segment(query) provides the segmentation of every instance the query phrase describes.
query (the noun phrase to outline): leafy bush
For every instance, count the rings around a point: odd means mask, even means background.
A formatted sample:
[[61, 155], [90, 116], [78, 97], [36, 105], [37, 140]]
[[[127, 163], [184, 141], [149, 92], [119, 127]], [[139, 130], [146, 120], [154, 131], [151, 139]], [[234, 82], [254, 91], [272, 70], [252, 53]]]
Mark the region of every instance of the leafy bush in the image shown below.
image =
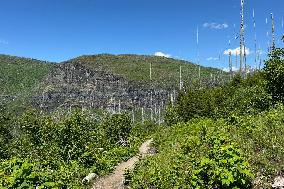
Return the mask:
[[[36, 165], [26, 160], [21, 160], [17, 158], [13, 158], [13, 159], [5, 161], [2, 163], [0, 165], [1, 170], [0, 175], [2, 178], [0, 181], [0, 186], [11, 189], [14, 188], [32, 188], [36, 186], [40, 188], [66, 188], [62, 182], [52, 182], [48, 176], [50, 175], [44, 175]], [[48, 182], [45, 182], [42, 178], [49, 180]]]
[[125, 145], [131, 131], [132, 124], [131, 126], [131, 120], [129, 116], [124, 114], [115, 114], [113, 115], [103, 123], [103, 128], [105, 131], [107, 137], [112, 141], [109, 141], [113, 144], [121, 144]]
[[238, 116], [242, 115], [249, 114], [253, 115], [265, 110], [269, 109], [271, 105], [271, 100], [270, 96], [266, 93], [266, 91], [264, 87], [260, 85], [255, 85], [250, 87], [242, 86], [235, 89], [230, 89], [234, 92], [230, 92], [228, 96], [223, 98], [218, 104], [216, 104], [214, 111], [214, 117], [217, 118], [223, 117], [224, 118], [232, 116]]
[[9, 124], [10, 120], [4, 112], [5, 111], [4, 107], [1, 107], [0, 105], [0, 160], [8, 158], [10, 155], [10, 149], [9, 151], [11, 141], [12, 139], [12, 135], [10, 129], [9, 131], [10, 126]]
[[126, 175], [127, 182], [133, 188], [162, 188], [249, 188], [252, 179], [251, 168], [241, 149], [237, 144], [230, 140], [228, 136], [221, 127], [226, 123], [222, 121], [217, 122], [207, 119], [202, 120], [196, 120], [186, 124], [182, 123], [176, 125], [167, 132], [157, 134], [155, 138], [156, 143], [159, 153], [155, 156], [149, 157], [138, 164], [133, 171], [129, 171]]
[[208, 152], [207, 156], [201, 158], [199, 162], [198, 160], [196, 166], [197, 164], [198, 169], [193, 171], [194, 173], [191, 177], [191, 183], [196, 187], [213, 186], [213, 188], [249, 188], [252, 177], [252, 173], [250, 171], [250, 166], [248, 162], [244, 156], [239, 148], [233, 143], [228, 143], [228, 138], [223, 136], [218, 136], [218, 135], [209, 138], [207, 143], [212, 146], [211, 147]]
[[158, 132], [164, 128], [163, 126], [160, 126], [150, 121], [146, 121], [142, 124], [143, 123], [138, 123], [132, 126], [131, 133], [131, 137], [136, 137], [143, 140], [143, 139], [151, 137], [154, 133]]
[[268, 111], [261, 112], [257, 115], [236, 116], [232, 119], [228, 119], [229, 126], [226, 130], [230, 134], [230, 138], [238, 143], [241, 147], [245, 153], [254, 169], [254, 174], [264, 176], [271, 180], [273, 176], [281, 173], [284, 169], [284, 137], [280, 137], [284, 135], [283, 127], [284, 117], [284, 109], [283, 105], [279, 105], [274, 108]]
[[177, 110], [179, 109], [177, 107], [169, 106], [166, 110], [165, 114], [164, 119], [166, 125], [169, 126], [176, 124], [182, 120], [182, 119], [179, 114]]
[[[52, 115], [45, 115], [33, 110], [31, 110], [18, 118], [18, 122], [14, 122], [16, 129], [20, 131], [14, 141], [9, 147], [9, 151], [11, 151], [11, 158], [8, 157], [4, 160], [0, 162], [0, 188], [16, 188], [20, 187], [33, 188], [37, 186], [40, 188], [84, 188], [81, 182], [82, 178], [91, 172], [101, 176], [110, 173], [118, 162], [126, 160], [130, 157], [137, 153], [138, 146], [146, 135], [153, 133], [156, 127], [151, 128], [150, 123], [144, 127], [143, 125], [132, 126], [129, 116], [124, 114], [120, 115], [106, 116], [102, 122], [91, 119], [89, 115], [80, 111], [75, 111], [70, 115], [64, 114], [59, 117], [55, 117]], [[1, 151], [6, 150], [1, 147]]]
[[284, 49], [282, 48], [276, 48], [271, 52], [269, 60], [265, 62], [264, 73], [265, 78], [266, 82], [266, 88], [268, 92], [272, 95], [273, 102], [275, 103], [280, 102], [284, 103]]
[[201, 117], [211, 117], [213, 114], [215, 105], [213, 93], [213, 89], [202, 89], [198, 90], [190, 90], [185, 93], [180, 93], [178, 99], [177, 104], [177, 108], [176, 108], [178, 116], [184, 121], [188, 121], [194, 118]]
[[194, 90], [189, 90], [185, 92], [180, 93], [177, 100], [177, 105], [174, 107], [169, 107], [166, 113], [165, 120], [168, 125], [177, 123], [178, 121], [182, 121], [186, 122], [192, 119], [200, 117], [215, 118], [213, 119], [224, 118], [231, 116], [250, 114], [256, 114], [262, 111], [269, 109], [271, 106], [271, 98], [269, 94], [265, 90], [263, 74], [261, 73], [257, 73], [253, 75], [249, 75], [247, 79], [245, 80], [242, 79], [238, 73], [234, 78], [231, 83], [221, 87], [209, 88], [205, 88]]

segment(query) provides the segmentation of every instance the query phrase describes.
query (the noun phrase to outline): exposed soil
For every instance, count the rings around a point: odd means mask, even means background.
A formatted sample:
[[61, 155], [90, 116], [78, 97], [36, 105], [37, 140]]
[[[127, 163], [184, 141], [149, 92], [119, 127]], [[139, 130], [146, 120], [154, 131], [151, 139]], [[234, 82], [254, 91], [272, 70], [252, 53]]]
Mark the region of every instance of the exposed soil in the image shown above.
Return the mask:
[[142, 157], [152, 154], [151, 143], [152, 143], [152, 139], [146, 141], [140, 146], [139, 150], [139, 154], [129, 159], [128, 161], [124, 162], [121, 163], [117, 165], [114, 172], [109, 175], [108, 175], [97, 180], [94, 184], [92, 188], [93, 189], [124, 189], [128, 188], [124, 185], [124, 174], [127, 169], [131, 169], [134, 168], [135, 163], [139, 161], [139, 156], [143, 156]]

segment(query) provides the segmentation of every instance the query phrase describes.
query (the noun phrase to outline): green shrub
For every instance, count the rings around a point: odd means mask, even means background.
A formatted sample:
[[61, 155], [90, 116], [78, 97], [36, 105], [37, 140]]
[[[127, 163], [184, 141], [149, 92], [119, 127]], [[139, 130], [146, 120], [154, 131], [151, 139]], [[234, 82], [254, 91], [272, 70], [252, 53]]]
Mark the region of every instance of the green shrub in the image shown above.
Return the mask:
[[110, 143], [115, 144], [125, 145], [130, 134], [132, 125], [131, 122], [131, 120], [129, 116], [125, 114], [115, 114], [111, 116], [103, 123], [103, 128], [105, 131], [106, 137], [109, 138], [110, 142]]
[[11, 153], [10, 154], [10, 149], [9, 149], [11, 144], [12, 138], [13, 138], [11, 132], [11, 128], [10, 124], [9, 124], [11, 120], [5, 115], [4, 111], [5, 111], [4, 107], [1, 107], [0, 105], [0, 160], [3, 159], [5, 159], [9, 157]]
[[185, 93], [181, 93], [178, 98], [176, 110], [177, 110], [178, 117], [179, 117], [184, 121], [188, 121], [194, 118], [203, 117], [210, 117], [213, 115], [215, 104], [215, 100], [213, 94], [213, 89], [201, 89], [199, 90], [190, 90]]
[[284, 49], [282, 48], [276, 48], [271, 52], [269, 60], [265, 62], [264, 71], [264, 75], [266, 83], [266, 88], [268, 92], [268, 93], [272, 95], [273, 102], [275, 103], [279, 102], [284, 103]]
[[166, 110], [165, 114], [164, 119], [166, 125], [169, 126], [176, 124], [181, 121], [182, 121], [182, 119], [179, 114], [178, 112], [178, 108], [177, 107], [169, 106]]
[[226, 123], [222, 121], [217, 122], [207, 119], [200, 119], [187, 123], [180, 123], [174, 126], [167, 132], [157, 134], [155, 138], [156, 146], [159, 153], [142, 161], [136, 166], [134, 170], [126, 173], [126, 181], [130, 184], [131, 188], [186, 188], [249, 188], [252, 180], [251, 168], [247, 160], [239, 146], [231, 140], [225, 131]]
[[180, 93], [177, 100], [177, 106], [168, 108], [165, 117], [165, 121], [167, 125], [175, 124], [180, 121], [188, 122], [192, 119], [202, 117], [212, 118], [216, 119], [220, 118], [224, 118], [232, 116], [250, 114], [256, 114], [262, 111], [269, 109], [272, 105], [271, 100], [271, 96], [267, 92], [265, 88], [264, 82], [264, 78], [263, 73], [260, 72], [253, 75], [249, 75], [247, 79], [243, 80], [239, 74], [238, 74], [233, 78], [232, 82], [226, 85], [221, 87], [209, 88], [205, 88], [193, 90], [189, 90], [185, 92]]
[[236, 87], [240, 86], [243, 82], [243, 80], [241, 74], [237, 73], [233, 78], [230, 84], [231, 86]]
[[260, 112], [268, 109], [271, 105], [271, 100], [270, 96], [266, 93], [266, 91], [264, 87], [260, 85], [255, 85], [250, 87], [242, 86], [235, 89], [230, 89], [231, 91], [229, 95], [229, 96], [223, 98], [216, 106], [214, 110], [214, 117], [217, 118], [223, 117], [224, 118], [232, 116], [237, 116], [249, 114], [254, 115]]
[[[49, 175], [45, 174], [43, 174], [39, 168], [34, 164], [27, 160], [21, 160], [17, 158], [12, 158], [14, 159], [4, 161], [0, 165], [0, 175], [1, 179], [0, 180], [0, 184], [1, 188], [5, 188], [9, 189], [16, 188], [35, 188], [33, 187], [37, 186], [40, 188], [68, 188], [61, 182], [55, 182], [51, 181], [51, 178], [48, 178]], [[50, 180], [50, 181], [46, 182], [46, 180]]]
[[78, 112], [74, 112], [70, 117], [63, 117], [61, 121], [56, 121], [51, 117], [42, 115], [35, 111], [30, 111], [25, 113], [19, 121], [20, 128], [22, 133], [17, 145], [19, 145], [17, 153], [22, 154], [22, 157], [31, 156], [31, 158], [49, 159], [58, 158], [63, 161], [78, 160], [91, 146], [91, 142], [95, 136], [92, 135], [96, 128], [96, 124], [89, 121], [86, 116]]
[[58, 117], [54, 117], [53, 114], [42, 114], [35, 110], [30, 110], [18, 118], [13, 123], [17, 132], [17, 137], [11, 145], [5, 146], [6, 139], [2, 140], [7, 128], [5, 120], [1, 118], [0, 131], [0, 138], [1, 152], [11, 151], [11, 156], [5, 156], [5, 160], [0, 162], [0, 188], [34, 188], [37, 186], [40, 188], [85, 188], [81, 182], [82, 178], [91, 172], [101, 176], [109, 173], [121, 161], [125, 161], [130, 157], [136, 154], [139, 146], [142, 140], [153, 133], [158, 127], [150, 123], [132, 126], [129, 116], [124, 114], [109, 116], [105, 116], [99, 124], [96, 120], [91, 119], [87, 112], [75, 111], [70, 114], [63, 114]]
[[281, 173], [284, 169], [284, 138], [282, 137], [284, 134], [283, 128], [284, 118], [284, 108], [282, 104], [270, 110], [262, 112], [257, 115], [234, 116], [234, 119], [229, 119], [228, 121], [229, 125], [226, 131], [230, 134], [230, 138], [238, 143], [241, 147], [245, 153], [254, 169], [254, 174], [264, 176], [269, 180], [273, 179], [273, 175], [274, 176]]
[[131, 136], [134, 137], [144, 140], [147, 138], [151, 137], [153, 134], [157, 132], [163, 128], [163, 126], [160, 126], [150, 121], [146, 121], [143, 123], [138, 123], [132, 126], [131, 132]]
[[193, 171], [190, 180], [191, 184], [195, 187], [203, 188], [207, 186], [211, 188], [249, 188], [253, 175], [250, 171], [250, 166], [248, 162], [242, 153], [240, 149], [234, 143], [230, 143], [227, 137], [219, 136], [218, 135], [208, 138], [207, 144], [211, 145], [208, 152], [207, 156], [201, 158], [195, 165], [197, 169]]

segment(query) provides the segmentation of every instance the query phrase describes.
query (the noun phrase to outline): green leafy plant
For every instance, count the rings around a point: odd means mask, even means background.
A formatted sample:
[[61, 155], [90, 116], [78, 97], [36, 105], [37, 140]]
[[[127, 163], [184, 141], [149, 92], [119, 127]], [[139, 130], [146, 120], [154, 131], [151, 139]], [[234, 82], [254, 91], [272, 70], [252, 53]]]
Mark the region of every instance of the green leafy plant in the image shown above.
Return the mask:
[[103, 127], [106, 133], [106, 134], [113, 144], [121, 144], [125, 145], [129, 136], [129, 133], [130, 135], [132, 125], [131, 124], [131, 120], [129, 116], [124, 114], [115, 114], [113, 115], [103, 123]]
[[247, 159], [239, 146], [230, 139], [225, 130], [227, 124], [223, 121], [215, 121], [208, 119], [197, 119], [187, 123], [180, 123], [163, 133], [157, 134], [155, 138], [157, 150], [160, 152], [155, 156], [147, 158], [138, 164], [133, 171], [128, 171], [126, 174], [127, 183], [133, 188], [151, 188], [155, 185], [155, 188], [249, 188], [253, 177], [251, 167]]
[[279, 102], [284, 103], [284, 49], [282, 48], [275, 48], [270, 54], [269, 59], [265, 63], [264, 71], [264, 75], [266, 83], [266, 88], [269, 94], [271, 94], [273, 102], [275, 103]]

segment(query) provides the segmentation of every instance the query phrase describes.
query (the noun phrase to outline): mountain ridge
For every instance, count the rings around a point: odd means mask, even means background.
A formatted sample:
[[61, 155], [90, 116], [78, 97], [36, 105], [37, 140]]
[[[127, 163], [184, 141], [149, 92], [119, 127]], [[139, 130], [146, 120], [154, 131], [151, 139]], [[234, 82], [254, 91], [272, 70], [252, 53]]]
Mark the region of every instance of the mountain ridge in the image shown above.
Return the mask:
[[[171, 98], [176, 98], [179, 89], [180, 81], [180, 67], [184, 87], [191, 87], [198, 83], [205, 85], [211, 85], [220, 84], [217, 82], [225, 82], [221, 75], [226, 76], [222, 71], [215, 68], [208, 68], [200, 66], [201, 70], [201, 81], [198, 77], [198, 70], [199, 66], [186, 61], [163, 57], [144, 55], [123, 54], [119, 55], [105, 54], [100, 54], [96, 55], [84, 55], [65, 61], [58, 63], [52, 63], [29, 58], [25, 58], [6, 55], [0, 55], [0, 65], [8, 67], [2, 71], [2, 75], [7, 75], [6, 72], [12, 76], [19, 74], [21, 77], [17, 80], [13, 80], [13, 77], [2, 77], [3, 83], [10, 83], [5, 87], [9, 88], [18, 87], [13, 93], [7, 93], [7, 95], [16, 94], [17, 97], [27, 93], [28, 104], [32, 104], [32, 107], [38, 108], [49, 111], [55, 110], [59, 107], [69, 108], [72, 107], [78, 107], [102, 109], [107, 109], [110, 111], [118, 111], [123, 110], [132, 111], [135, 107], [149, 109], [154, 107], [165, 107]], [[217, 75], [215, 79], [213, 81], [213, 75]], [[27, 80], [28, 85], [24, 85]], [[152, 76], [150, 76], [150, 68]], [[220, 77], [218, 81], [218, 73]]]

